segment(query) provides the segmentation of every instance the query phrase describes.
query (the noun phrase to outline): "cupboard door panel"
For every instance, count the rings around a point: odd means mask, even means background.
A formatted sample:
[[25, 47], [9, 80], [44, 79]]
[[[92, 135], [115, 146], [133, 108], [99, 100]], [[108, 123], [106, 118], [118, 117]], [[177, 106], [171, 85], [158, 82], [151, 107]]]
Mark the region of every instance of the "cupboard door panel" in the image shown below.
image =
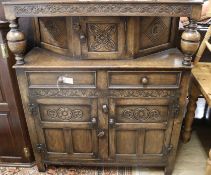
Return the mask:
[[46, 160], [50, 160], [56, 158], [61, 159], [65, 158], [72, 159], [82, 158], [83, 159], [98, 159], [98, 138], [96, 133], [98, 117], [97, 106], [97, 99], [77, 98], [73, 98], [71, 99], [39, 99], [35, 100], [37, 104], [36, 103], [38, 113], [35, 117], [36, 125], [40, 143], [46, 148], [44, 156]]
[[116, 133], [116, 153], [119, 154], [136, 154], [136, 131], [124, 130], [117, 130]]
[[127, 160], [132, 160], [136, 161], [152, 157], [162, 159], [165, 155], [165, 151], [169, 146], [171, 133], [170, 129], [172, 126], [174, 118], [171, 111], [172, 107], [172, 102], [168, 99], [119, 99], [109, 99], [109, 157], [120, 161]]
[[165, 134], [166, 133], [162, 130], [147, 130], [145, 136], [144, 155], [145, 154], [162, 154], [164, 142]]
[[92, 141], [92, 131], [87, 129], [88, 130], [83, 129], [85, 130], [74, 129], [73, 131], [72, 129], [72, 135], [73, 151], [75, 153], [92, 153], [93, 148]]
[[123, 17], [80, 17], [80, 23], [82, 28], [82, 32], [79, 34], [81, 39], [81, 44], [82, 56], [83, 58], [102, 59], [115, 59], [119, 58], [124, 55], [125, 51], [125, 30], [124, 26], [125, 20]]
[[47, 151], [50, 152], [64, 153], [66, 152], [65, 148], [64, 139], [64, 134], [62, 129], [44, 129], [44, 133], [46, 142]]

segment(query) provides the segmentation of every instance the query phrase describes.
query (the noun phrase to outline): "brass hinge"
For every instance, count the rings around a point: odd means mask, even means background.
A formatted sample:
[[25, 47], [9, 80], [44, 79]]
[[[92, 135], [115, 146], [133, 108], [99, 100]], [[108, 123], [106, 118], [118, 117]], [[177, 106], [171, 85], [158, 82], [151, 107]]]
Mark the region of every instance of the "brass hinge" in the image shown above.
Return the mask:
[[44, 153], [46, 151], [46, 147], [45, 144], [37, 144], [36, 147], [37, 152], [40, 153]]
[[30, 113], [34, 116], [38, 115], [37, 114], [37, 109], [38, 105], [34, 103], [30, 103], [28, 106], [28, 109]]
[[6, 43], [1, 43], [3, 44], [0, 44], [2, 54], [2, 58], [5, 59], [7, 59], [9, 57], [7, 45]]
[[25, 158], [27, 158], [31, 157], [30, 151], [28, 147], [24, 147], [24, 150], [23, 148]]

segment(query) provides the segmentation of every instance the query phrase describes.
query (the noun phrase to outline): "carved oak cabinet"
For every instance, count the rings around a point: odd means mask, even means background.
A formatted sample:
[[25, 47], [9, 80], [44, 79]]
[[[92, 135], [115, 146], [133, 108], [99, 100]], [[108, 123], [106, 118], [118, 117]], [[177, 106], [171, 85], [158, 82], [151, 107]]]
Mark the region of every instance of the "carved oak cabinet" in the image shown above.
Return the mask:
[[[9, 46], [17, 61], [15, 66], [29, 131], [37, 164], [40, 171], [45, 171], [45, 166], [49, 164], [72, 165], [117, 166], [148, 166], [165, 167], [165, 174], [170, 175], [173, 169], [183, 116], [191, 68], [191, 58], [199, 44], [200, 36], [196, 30], [195, 20], [199, 18], [202, 0], [127, 0], [123, 1], [117, 0], [62, 0], [58, 1], [21, 0], [4, 2], [6, 17], [10, 22], [11, 29], [7, 36]], [[24, 52], [26, 45], [23, 33], [18, 30], [17, 17], [34, 17], [34, 32], [37, 47], [25, 55]], [[175, 46], [175, 40], [177, 35], [178, 21], [179, 16], [187, 16], [191, 18], [191, 23], [182, 36], [181, 45], [184, 55]]]

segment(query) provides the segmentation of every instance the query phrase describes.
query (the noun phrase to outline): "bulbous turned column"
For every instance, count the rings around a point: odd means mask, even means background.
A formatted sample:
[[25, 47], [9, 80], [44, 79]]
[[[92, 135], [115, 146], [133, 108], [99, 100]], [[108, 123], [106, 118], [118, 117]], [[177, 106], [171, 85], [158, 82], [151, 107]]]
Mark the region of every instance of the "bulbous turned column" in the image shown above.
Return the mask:
[[195, 53], [199, 47], [200, 43], [200, 38], [201, 38], [200, 34], [197, 30], [197, 25], [196, 21], [192, 20], [191, 20], [189, 25], [187, 29], [182, 33], [181, 40], [181, 48], [184, 55], [183, 65], [188, 66], [192, 65], [191, 64], [192, 57]]
[[12, 29], [8, 32], [7, 36], [8, 44], [9, 48], [14, 55], [15, 55], [16, 63], [17, 64], [19, 65], [24, 64], [24, 60], [23, 56], [26, 48], [26, 42], [24, 34], [18, 30], [18, 25], [17, 20], [12, 20], [11, 22], [10, 20], [10, 25], [8, 26]]

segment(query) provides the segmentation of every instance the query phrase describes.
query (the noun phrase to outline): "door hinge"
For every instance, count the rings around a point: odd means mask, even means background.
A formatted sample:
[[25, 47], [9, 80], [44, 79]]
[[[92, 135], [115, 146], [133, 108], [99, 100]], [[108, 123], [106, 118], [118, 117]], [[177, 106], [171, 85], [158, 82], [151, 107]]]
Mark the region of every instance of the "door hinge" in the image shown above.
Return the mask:
[[38, 105], [34, 103], [30, 103], [28, 106], [28, 109], [30, 113], [34, 116], [38, 115], [37, 114], [37, 109]]
[[45, 144], [37, 144], [36, 147], [37, 152], [40, 153], [44, 153], [46, 151], [46, 147]]
[[28, 147], [24, 147], [24, 150], [23, 148], [25, 158], [27, 158], [31, 157], [31, 155], [30, 151]]
[[170, 146], [166, 146], [164, 150], [164, 154], [163, 152], [164, 156], [168, 156], [172, 151], [173, 149], [173, 145], [168, 145]]
[[174, 118], [177, 118], [179, 114], [180, 110], [180, 106], [176, 101], [174, 104], [173, 102], [172, 110], [172, 114]]

